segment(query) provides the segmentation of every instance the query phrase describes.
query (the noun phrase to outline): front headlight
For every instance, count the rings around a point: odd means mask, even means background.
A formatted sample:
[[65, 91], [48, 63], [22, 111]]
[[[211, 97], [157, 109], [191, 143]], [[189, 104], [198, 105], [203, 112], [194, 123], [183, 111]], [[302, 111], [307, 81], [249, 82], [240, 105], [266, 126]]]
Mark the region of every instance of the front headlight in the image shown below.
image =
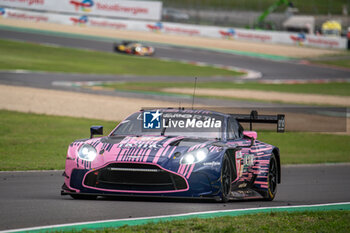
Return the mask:
[[206, 159], [207, 155], [209, 152], [207, 148], [200, 148], [202, 149], [195, 150], [184, 154], [184, 155], [180, 161], [180, 164], [192, 164], [200, 162]]
[[95, 148], [89, 144], [85, 144], [79, 149], [78, 153], [78, 157], [83, 160], [89, 161], [93, 161], [95, 158], [97, 154], [97, 152]]

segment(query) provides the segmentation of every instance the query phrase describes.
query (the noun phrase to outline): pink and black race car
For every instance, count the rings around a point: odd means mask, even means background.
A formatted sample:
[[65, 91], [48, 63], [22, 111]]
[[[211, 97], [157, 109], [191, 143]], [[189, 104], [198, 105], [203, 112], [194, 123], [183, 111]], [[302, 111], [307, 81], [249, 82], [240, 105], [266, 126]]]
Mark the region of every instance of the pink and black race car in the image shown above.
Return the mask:
[[200, 110], [170, 109], [154, 109], [139, 111], [126, 118], [107, 136], [93, 138], [94, 135], [103, 134], [103, 126], [91, 126], [91, 139], [83, 139], [75, 141], [69, 145], [66, 160], [66, 166], [63, 174], [65, 178], [61, 194], [71, 196], [77, 199], [94, 199], [98, 196], [119, 195], [201, 198], [210, 198], [224, 202], [235, 199], [246, 199], [259, 198], [272, 201], [276, 196], [277, 185], [281, 180], [280, 151], [277, 147], [257, 140], [257, 133], [253, 131], [245, 131], [239, 122], [254, 123], [270, 123], [277, 124], [277, 132], [284, 132], [284, 115], [259, 115], [255, 110], [246, 115], [238, 114], [226, 114], [214, 111]]

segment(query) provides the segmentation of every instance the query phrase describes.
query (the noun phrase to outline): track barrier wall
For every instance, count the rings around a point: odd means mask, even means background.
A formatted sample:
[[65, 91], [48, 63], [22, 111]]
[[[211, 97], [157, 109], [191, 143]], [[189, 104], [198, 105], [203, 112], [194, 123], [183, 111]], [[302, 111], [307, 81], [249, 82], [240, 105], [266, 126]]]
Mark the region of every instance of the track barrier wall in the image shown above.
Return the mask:
[[[86, 14], [63, 14], [31, 11], [8, 8], [0, 8], [0, 18], [17, 19], [36, 22], [58, 23], [59, 24], [71, 25], [79, 27], [95, 27], [111, 29], [149, 32], [179, 35], [194, 36], [212, 38], [220, 38], [228, 40], [235, 40], [257, 42], [261, 43], [280, 44], [303, 46], [332, 49], [347, 49], [347, 39], [339, 37], [329, 37], [305, 34], [301, 33], [277, 32], [273, 31], [253, 30], [235, 28], [231, 28], [174, 23], [148, 21], [144, 21], [125, 19], [116, 19], [97, 17]], [[12, 0], [0, 0], [0, 4], [6, 2]]]
[[8, 7], [12, 7], [33, 10], [38, 10], [56, 12], [63, 13], [82, 14], [109, 17], [114, 17], [134, 19], [153, 20], [161, 20], [162, 2], [158, 1], [137, 1], [127, 0], [129, 1], [121, 0], [59, 0], [59, 4], [57, 0], [0, 0], [0, 6]]

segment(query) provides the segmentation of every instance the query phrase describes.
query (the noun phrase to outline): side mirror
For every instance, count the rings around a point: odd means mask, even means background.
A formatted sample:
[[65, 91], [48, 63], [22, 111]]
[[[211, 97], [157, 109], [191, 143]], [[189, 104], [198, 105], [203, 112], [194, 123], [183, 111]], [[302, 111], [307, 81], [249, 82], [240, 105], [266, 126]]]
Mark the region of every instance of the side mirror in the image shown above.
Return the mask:
[[94, 135], [103, 135], [103, 126], [91, 126], [90, 129], [90, 138], [93, 138]]
[[257, 138], [257, 132], [253, 131], [243, 131], [243, 135], [247, 136], [251, 138], [254, 138], [255, 141]]

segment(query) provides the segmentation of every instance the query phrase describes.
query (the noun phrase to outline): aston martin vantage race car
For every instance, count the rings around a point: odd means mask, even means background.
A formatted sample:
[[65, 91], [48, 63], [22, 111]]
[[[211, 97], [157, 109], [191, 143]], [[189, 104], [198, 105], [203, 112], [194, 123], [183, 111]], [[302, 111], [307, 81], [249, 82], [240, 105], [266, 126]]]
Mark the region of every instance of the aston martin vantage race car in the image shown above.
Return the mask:
[[94, 136], [103, 134], [103, 126], [94, 126], [90, 128], [91, 134], [89, 139], [76, 140], [69, 145], [66, 160], [66, 166], [63, 174], [64, 178], [61, 194], [70, 196], [76, 199], [94, 199], [98, 196], [119, 195], [200, 198], [211, 198], [215, 200], [224, 202], [235, 199], [247, 199], [258, 198], [271, 201], [276, 197], [277, 185], [281, 180], [280, 152], [277, 147], [257, 140], [257, 133], [253, 131], [244, 131], [241, 122], [250, 123], [250, 128], [253, 123], [270, 123], [277, 124], [277, 132], [284, 132], [284, 115], [258, 115], [257, 111], [253, 111], [249, 114], [226, 114], [214, 111], [200, 110], [190, 110], [182, 109], [163, 109], [141, 110], [131, 115], [124, 120], [107, 136], [94, 138]]
[[115, 43], [114, 46], [114, 51], [116, 52], [130, 54], [142, 56], [150, 56], [154, 54], [155, 53], [155, 49], [154, 48], [150, 46], [146, 46], [140, 43], [128, 41], [124, 41], [121, 43]]

